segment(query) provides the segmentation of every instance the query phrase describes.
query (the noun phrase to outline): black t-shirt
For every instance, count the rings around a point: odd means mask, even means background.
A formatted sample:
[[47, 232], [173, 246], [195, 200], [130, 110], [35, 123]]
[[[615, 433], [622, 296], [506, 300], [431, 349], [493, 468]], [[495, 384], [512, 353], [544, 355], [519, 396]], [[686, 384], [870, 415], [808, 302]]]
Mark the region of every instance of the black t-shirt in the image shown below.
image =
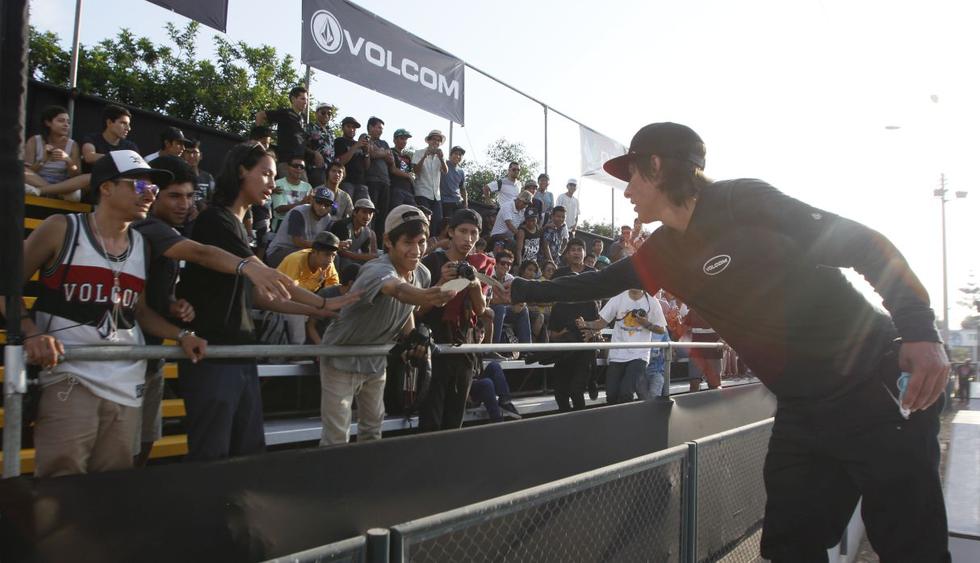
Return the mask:
[[215, 187], [215, 182], [213, 176], [209, 173], [201, 169], [197, 175], [194, 193], [194, 198], [195, 202], [200, 201], [208, 202], [209, 203]]
[[301, 115], [289, 107], [266, 111], [266, 116], [269, 122], [277, 124], [277, 157], [280, 162], [287, 162], [292, 158], [304, 156], [306, 138]]
[[[189, 262], [183, 271], [176, 295], [189, 301], [195, 309], [195, 318], [191, 325], [198, 335], [206, 339], [212, 344], [252, 344], [256, 342], [253, 323], [249, 314], [252, 307], [252, 285], [247, 277], [216, 272]], [[192, 238], [199, 243], [218, 247], [242, 258], [251, 257], [252, 253], [244, 226], [241, 221], [226, 208], [219, 206], [210, 206], [198, 216]]]
[[[365, 152], [355, 153], [347, 163], [344, 181], [362, 185], [366, 183], [366, 173], [368, 160]], [[357, 141], [353, 139], [349, 139], [345, 137], [340, 137], [334, 140], [335, 154], [338, 158], [348, 152], [351, 146], [355, 145]]]
[[[413, 193], [413, 186], [411, 181], [407, 178], [394, 175], [390, 175], [390, 185], [392, 190], [398, 189], [409, 193]], [[412, 172], [411, 158], [407, 156], [399, 154], [395, 149], [391, 149], [395, 159], [395, 164], [401, 172], [408, 173]]]
[[[139, 153], [139, 149], [135, 142], [125, 139], [121, 139], [117, 145], [110, 145], [103, 136], [101, 132], [97, 133], [92, 133], [88, 135], [83, 139], [82, 144], [93, 144], [98, 154], [107, 155], [110, 151], [125, 150], [130, 150]], [[82, 173], [90, 173], [93, 165], [86, 163], [83, 158], [82, 163]]]
[[[177, 261], [169, 258], [164, 255], [171, 247], [186, 239], [176, 228], [151, 215], [144, 220], [134, 224], [133, 228], [140, 232], [149, 245], [150, 249], [150, 262], [145, 293], [147, 303], [151, 308], [162, 316], [169, 317], [169, 304], [174, 293], [174, 288], [178, 278], [179, 266]], [[146, 333], [145, 337], [148, 344], [159, 344], [163, 340]]]
[[[557, 332], [567, 328], [570, 332], [561, 339], [565, 342], [583, 342], [582, 330], [578, 329], [575, 322], [578, 317], [582, 317], [586, 321], [593, 321], [599, 319], [599, 309], [597, 301], [583, 301], [581, 302], [559, 302], [555, 303], [550, 314], [548, 326], [549, 330]], [[562, 269], [568, 271], [567, 267], [556, 271], [555, 278], [559, 278], [563, 275], [575, 275], [573, 274], [561, 274]]]
[[[366, 175], [366, 179], [373, 182], [390, 183], [389, 172], [389, 164], [387, 160], [383, 158], [372, 158]], [[379, 139], [370, 141], [370, 144], [377, 148], [383, 149], [390, 152], [390, 147], [387, 142]]]

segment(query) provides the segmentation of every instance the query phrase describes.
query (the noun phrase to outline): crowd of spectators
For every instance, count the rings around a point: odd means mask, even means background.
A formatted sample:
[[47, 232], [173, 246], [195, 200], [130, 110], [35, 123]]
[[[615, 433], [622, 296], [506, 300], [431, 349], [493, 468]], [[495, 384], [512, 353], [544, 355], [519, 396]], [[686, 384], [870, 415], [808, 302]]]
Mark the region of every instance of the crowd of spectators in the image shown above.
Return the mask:
[[[42, 133], [26, 140], [26, 193], [98, 204], [94, 213], [49, 218], [29, 236], [25, 247], [28, 277], [39, 270], [47, 292], [24, 322], [29, 359], [50, 374], [42, 392], [42, 406], [65, 402], [73, 387], [85, 388], [91, 399], [61, 406], [61, 420], [49, 408], [38, 424], [38, 476], [116, 469], [146, 462], [154, 441], [160, 438], [163, 362], [137, 362], [125, 367], [56, 361], [63, 344], [96, 344], [119, 336], [123, 324], [133, 342], [159, 343], [168, 338], [178, 341], [191, 358], [179, 363], [180, 394], [186, 404], [189, 460], [207, 460], [258, 452], [264, 448], [262, 403], [255, 360], [214, 360], [207, 358], [207, 344], [304, 343], [337, 345], [384, 344], [419, 334], [417, 325], [425, 325], [433, 342], [455, 344], [614, 341], [710, 340], [712, 331], [671, 297], [632, 289], [604, 303], [508, 303], [492, 289], [517, 277], [546, 280], [599, 269], [633, 254], [646, 236], [641, 223], [623, 227], [608, 249], [598, 237], [589, 244], [577, 235], [580, 211], [576, 178], [567, 179], [564, 192], [554, 198], [547, 173], [522, 183], [516, 161], [481, 190], [496, 212], [483, 215], [470, 207], [461, 147], [442, 148], [447, 138], [437, 129], [426, 133], [424, 149], [407, 150], [411, 132], [396, 128], [389, 144], [384, 138], [385, 121], [372, 115], [363, 134], [357, 118], [345, 116], [334, 135], [335, 107], [322, 102], [305, 125], [309, 92], [298, 86], [289, 92], [290, 107], [259, 111], [248, 140], [213, 158], [224, 162], [216, 177], [201, 168], [201, 143], [174, 127], [163, 129], [157, 149], [144, 157], [128, 137], [133, 117], [125, 108], [109, 105], [103, 113], [103, 129], [76, 142], [69, 138], [68, 111], [54, 105], [41, 112]], [[519, 418], [500, 361], [523, 357], [517, 354], [435, 356], [428, 394], [417, 406], [422, 431], [460, 428], [467, 405], [483, 404], [491, 421]], [[360, 440], [380, 439], [390, 367], [385, 357], [320, 357], [322, 446], [347, 442], [355, 398]], [[658, 397], [664, 390], [664, 356], [660, 350], [637, 349], [610, 351], [606, 371], [607, 403]], [[584, 408], [586, 393], [595, 395], [597, 352], [582, 350], [557, 354], [552, 382], [560, 411]], [[51, 446], [50, 428], [62, 428], [73, 410], [89, 418], [85, 446]], [[146, 374], [122, 394], [104, 380], [115, 368], [132, 371], [138, 363]], [[121, 304], [120, 264], [144, 272], [132, 290], [140, 299]], [[702, 353], [697, 369], [714, 388], [720, 384], [720, 356]], [[83, 298], [67, 288], [88, 284], [105, 300]], [[107, 404], [123, 413], [124, 425], [107, 422], [102, 414]], [[69, 327], [59, 336], [39, 320], [52, 317]], [[423, 345], [405, 350], [407, 366], [427, 353]], [[91, 259], [91, 279], [68, 271]], [[89, 242], [77, 259], [68, 245], [83, 238]], [[102, 437], [117, 441], [109, 451]]]

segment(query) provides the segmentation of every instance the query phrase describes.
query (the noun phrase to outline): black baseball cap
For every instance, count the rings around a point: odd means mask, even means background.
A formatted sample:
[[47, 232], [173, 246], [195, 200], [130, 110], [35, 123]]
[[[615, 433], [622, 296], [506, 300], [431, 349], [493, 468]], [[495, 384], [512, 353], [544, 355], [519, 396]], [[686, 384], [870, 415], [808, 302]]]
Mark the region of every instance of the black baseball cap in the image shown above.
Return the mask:
[[117, 151], [111, 151], [93, 164], [90, 180], [90, 187], [97, 191], [102, 183], [122, 178], [128, 178], [144, 176], [150, 177], [152, 182], [159, 186], [164, 186], [171, 182], [173, 175], [170, 171], [151, 167], [138, 153], [130, 150], [121, 150]]
[[666, 157], [676, 158], [695, 165], [699, 169], [704, 169], [706, 151], [704, 143], [698, 134], [687, 126], [670, 122], [647, 124], [635, 134], [631, 142], [628, 152], [624, 155], [609, 160], [604, 163], [603, 168], [609, 174], [625, 182], [630, 180], [629, 165], [637, 155], [655, 155]]
[[166, 127], [160, 135], [161, 143], [171, 141], [177, 141], [184, 143], [189, 140], [184, 136], [183, 131], [178, 128], [170, 126], [172, 127]]
[[312, 247], [316, 250], [331, 250], [335, 251], [338, 250], [340, 242], [339, 238], [333, 233], [329, 231], [322, 231], [316, 235], [312, 243]]
[[354, 118], [350, 116], [348, 116], [343, 118], [341, 125], [353, 124], [355, 128], [360, 128], [361, 124]]
[[480, 214], [471, 209], [463, 208], [455, 211], [451, 218], [449, 225], [451, 229], [463, 224], [474, 224], [478, 229], [482, 229], [482, 218]]

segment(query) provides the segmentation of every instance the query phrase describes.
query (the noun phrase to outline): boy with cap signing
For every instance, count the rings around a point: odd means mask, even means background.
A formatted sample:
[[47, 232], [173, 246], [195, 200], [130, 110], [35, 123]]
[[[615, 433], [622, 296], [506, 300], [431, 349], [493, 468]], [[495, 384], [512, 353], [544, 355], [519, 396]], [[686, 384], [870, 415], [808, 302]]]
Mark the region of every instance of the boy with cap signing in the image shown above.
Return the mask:
[[325, 186], [321, 186], [314, 191], [311, 203], [300, 204], [289, 211], [269, 246], [266, 255], [266, 262], [272, 267], [276, 267], [289, 254], [303, 248], [310, 248], [317, 234], [330, 228], [334, 220], [333, 192]]
[[[336, 235], [328, 231], [324, 231], [317, 234], [312, 243], [311, 248], [301, 249], [286, 256], [278, 266], [277, 270], [297, 282], [298, 286], [316, 294], [323, 287], [339, 284], [339, 277], [334, 262], [340, 243]], [[303, 344], [305, 340], [305, 333], [306, 315], [285, 315], [290, 344]]]
[[[337, 319], [327, 327], [321, 342], [326, 345], [379, 345], [393, 343], [398, 335], [411, 333], [415, 327], [412, 313], [419, 306], [442, 306], [457, 293], [430, 286], [430, 271], [420, 262], [428, 236], [429, 224], [420, 210], [414, 206], [401, 205], [391, 211], [385, 221], [384, 243], [387, 253], [363, 265], [351, 291], [361, 293], [359, 300], [344, 308]], [[386, 376], [387, 356], [376, 356], [329, 356], [320, 358], [322, 436], [320, 445], [342, 444], [348, 442], [353, 400], [356, 396], [358, 407], [358, 441], [380, 439], [384, 412], [383, 398]]]

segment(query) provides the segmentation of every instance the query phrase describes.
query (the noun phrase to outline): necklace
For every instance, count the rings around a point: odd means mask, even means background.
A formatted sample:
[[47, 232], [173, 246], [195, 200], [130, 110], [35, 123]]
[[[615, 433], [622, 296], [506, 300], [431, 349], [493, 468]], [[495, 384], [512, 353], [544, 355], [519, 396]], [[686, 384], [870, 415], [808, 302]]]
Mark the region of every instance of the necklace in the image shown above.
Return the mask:
[[118, 340], [118, 328], [121, 311], [122, 294], [120, 284], [120, 275], [128, 259], [128, 255], [120, 261], [117, 259], [118, 267], [113, 267], [113, 262], [110, 258], [106, 244], [93, 214], [91, 214], [91, 224], [99, 242], [104, 260], [113, 277], [113, 284], [110, 294], [110, 300], [112, 304], [112, 310], [110, 315], [108, 315], [108, 326], [104, 327], [106, 340], [114, 341]]

